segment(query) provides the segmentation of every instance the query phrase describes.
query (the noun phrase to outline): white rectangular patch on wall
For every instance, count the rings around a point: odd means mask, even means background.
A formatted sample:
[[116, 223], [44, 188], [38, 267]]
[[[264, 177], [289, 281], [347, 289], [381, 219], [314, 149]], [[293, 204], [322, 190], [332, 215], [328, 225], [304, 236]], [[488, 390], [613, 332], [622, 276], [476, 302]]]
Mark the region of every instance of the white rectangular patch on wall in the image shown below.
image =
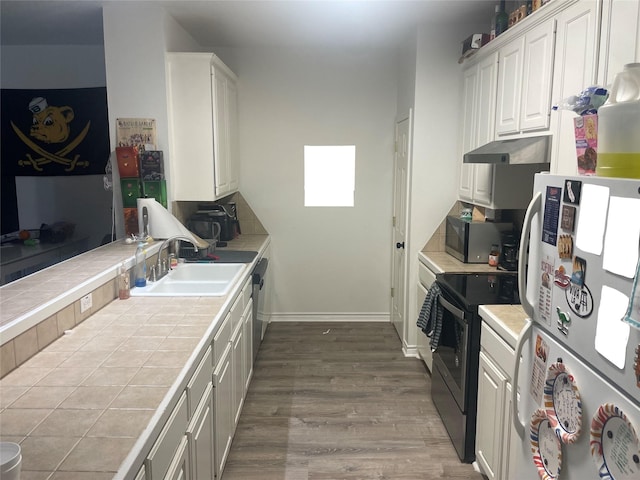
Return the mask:
[[308, 207], [354, 207], [355, 179], [355, 145], [345, 146], [304, 146], [304, 205]]

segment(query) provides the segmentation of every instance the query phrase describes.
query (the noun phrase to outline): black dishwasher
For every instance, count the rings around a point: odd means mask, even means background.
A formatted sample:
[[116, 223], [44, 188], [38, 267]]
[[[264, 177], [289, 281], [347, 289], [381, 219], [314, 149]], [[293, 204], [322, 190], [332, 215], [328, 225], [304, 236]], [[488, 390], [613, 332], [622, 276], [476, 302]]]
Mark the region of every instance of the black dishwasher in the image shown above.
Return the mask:
[[262, 327], [263, 321], [266, 321], [265, 302], [265, 287], [266, 273], [268, 266], [268, 259], [262, 258], [258, 263], [254, 269], [252, 275], [252, 281], [253, 287], [252, 291], [253, 305], [253, 323], [252, 328], [253, 332], [252, 336], [253, 348], [253, 360], [255, 361], [262, 339]]

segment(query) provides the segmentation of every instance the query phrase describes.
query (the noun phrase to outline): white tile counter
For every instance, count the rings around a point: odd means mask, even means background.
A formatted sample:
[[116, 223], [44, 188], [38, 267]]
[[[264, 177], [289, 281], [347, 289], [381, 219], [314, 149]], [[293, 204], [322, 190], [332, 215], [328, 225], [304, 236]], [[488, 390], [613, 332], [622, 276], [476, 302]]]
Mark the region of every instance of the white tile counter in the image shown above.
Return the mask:
[[[132, 297], [126, 300], [114, 300], [0, 380], [0, 433], [2, 441], [20, 442], [22, 449], [22, 479], [74, 479], [131, 478], [138, 470], [143, 460], [230, 307], [231, 302], [242, 287], [253, 266], [249, 263], [245, 273], [226, 297]], [[229, 248], [262, 251], [268, 243], [268, 235], [256, 235], [253, 243], [229, 245]]]

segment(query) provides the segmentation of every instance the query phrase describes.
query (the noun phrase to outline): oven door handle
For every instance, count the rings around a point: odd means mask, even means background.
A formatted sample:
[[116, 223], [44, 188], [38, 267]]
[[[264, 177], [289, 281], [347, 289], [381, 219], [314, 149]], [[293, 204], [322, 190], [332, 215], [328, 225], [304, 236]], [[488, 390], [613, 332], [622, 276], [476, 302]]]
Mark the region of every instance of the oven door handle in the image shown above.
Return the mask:
[[446, 300], [442, 296], [438, 296], [438, 301], [442, 307], [450, 312], [458, 318], [466, 322], [466, 315], [464, 311], [458, 308]]

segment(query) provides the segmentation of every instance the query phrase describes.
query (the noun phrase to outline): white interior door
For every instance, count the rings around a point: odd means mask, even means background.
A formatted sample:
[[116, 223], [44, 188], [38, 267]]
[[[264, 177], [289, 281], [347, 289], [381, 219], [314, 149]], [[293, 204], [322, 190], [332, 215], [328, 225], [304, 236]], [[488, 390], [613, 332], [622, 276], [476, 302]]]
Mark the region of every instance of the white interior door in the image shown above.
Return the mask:
[[405, 308], [406, 248], [407, 185], [408, 173], [410, 118], [409, 116], [396, 124], [396, 152], [394, 162], [394, 185], [392, 249], [391, 306], [391, 320], [404, 344], [405, 338], [404, 329], [405, 317]]

